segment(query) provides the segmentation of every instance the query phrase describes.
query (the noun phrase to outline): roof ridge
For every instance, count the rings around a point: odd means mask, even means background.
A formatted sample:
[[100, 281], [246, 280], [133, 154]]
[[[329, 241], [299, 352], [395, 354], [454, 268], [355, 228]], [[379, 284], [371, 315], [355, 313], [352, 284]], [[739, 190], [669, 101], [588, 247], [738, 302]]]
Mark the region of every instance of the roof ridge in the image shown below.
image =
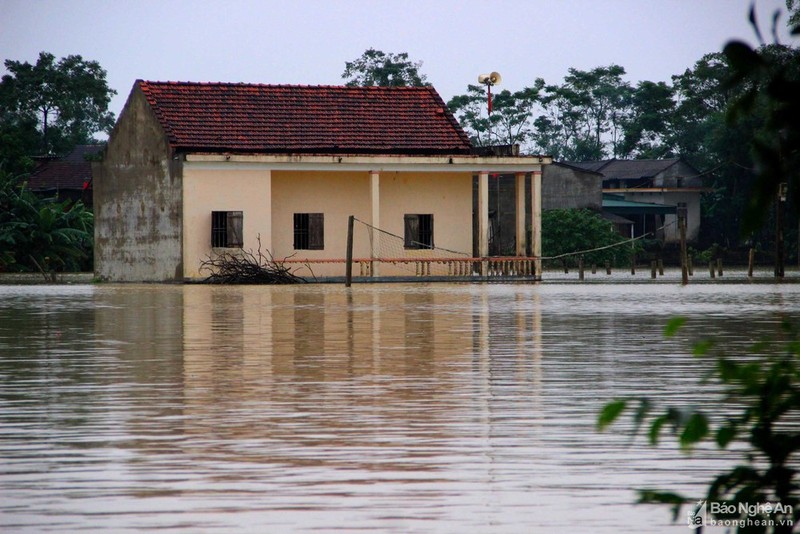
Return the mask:
[[169, 80], [164, 81], [156, 80], [149, 80], [137, 79], [135, 83], [140, 84], [166, 86], [190, 86], [213, 87], [250, 87], [283, 88], [333, 89], [350, 90], [358, 91], [362, 90], [377, 91], [395, 91], [393, 90], [406, 91], [410, 90], [417, 91], [431, 91], [438, 95], [438, 92], [431, 86], [355, 86], [328, 84], [300, 84], [280, 83], [242, 82], [221, 82], [223, 81], [212, 82], [208, 81], [204, 82], [191, 81]]

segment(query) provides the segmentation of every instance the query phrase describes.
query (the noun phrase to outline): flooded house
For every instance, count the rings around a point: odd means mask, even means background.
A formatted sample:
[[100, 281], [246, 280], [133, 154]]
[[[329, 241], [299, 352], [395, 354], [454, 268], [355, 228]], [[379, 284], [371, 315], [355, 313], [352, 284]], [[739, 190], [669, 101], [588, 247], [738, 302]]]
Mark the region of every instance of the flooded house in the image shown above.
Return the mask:
[[666, 243], [677, 243], [680, 239], [677, 221], [677, 209], [685, 209], [687, 226], [687, 240], [696, 240], [699, 234], [701, 217], [701, 196], [709, 190], [703, 186], [701, 172], [681, 158], [622, 160], [616, 159], [571, 163], [576, 167], [602, 174], [603, 211], [629, 220], [632, 227], [631, 238], [649, 234]]
[[[488, 196], [490, 174], [509, 174], [515, 176], [518, 236], [514, 257], [506, 259], [506, 268], [516, 259], [528, 262], [540, 253], [541, 179], [543, 168], [552, 161], [548, 156], [488, 155], [477, 151], [433, 87], [358, 87], [137, 81], [134, 85], [105, 150], [102, 161], [94, 164], [95, 275], [107, 281], [190, 281], [204, 278], [208, 273], [200, 272], [204, 259], [220, 252], [261, 249], [277, 259], [292, 262], [301, 275], [325, 278], [344, 276], [349, 217], [353, 215], [365, 232], [357, 233], [352, 245], [354, 258], [362, 267], [361, 274], [372, 277], [406, 276], [414, 268], [417, 275], [431, 274], [431, 264], [446, 266], [449, 275], [488, 275], [490, 230]], [[477, 200], [473, 200], [473, 181], [477, 182]], [[523, 272], [512, 266], [505, 274]], [[526, 228], [532, 228], [529, 245]]]
[[72, 202], [80, 201], [91, 209], [93, 199], [92, 190], [93, 178], [91, 161], [103, 150], [104, 145], [95, 144], [91, 145], [76, 145], [71, 152], [61, 157], [53, 157], [40, 160], [28, 179], [28, 188], [40, 197], [55, 198], [61, 201], [68, 200]]

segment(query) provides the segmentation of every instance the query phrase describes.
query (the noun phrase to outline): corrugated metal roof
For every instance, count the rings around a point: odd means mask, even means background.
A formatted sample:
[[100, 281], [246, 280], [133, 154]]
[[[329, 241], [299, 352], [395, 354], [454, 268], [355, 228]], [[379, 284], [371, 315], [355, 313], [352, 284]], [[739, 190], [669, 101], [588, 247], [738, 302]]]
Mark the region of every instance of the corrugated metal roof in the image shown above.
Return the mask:
[[640, 202], [626, 200], [621, 196], [610, 194], [603, 194], [602, 206], [603, 210], [619, 215], [634, 214], [673, 214], [677, 213], [677, 207], [673, 205], [669, 205]]

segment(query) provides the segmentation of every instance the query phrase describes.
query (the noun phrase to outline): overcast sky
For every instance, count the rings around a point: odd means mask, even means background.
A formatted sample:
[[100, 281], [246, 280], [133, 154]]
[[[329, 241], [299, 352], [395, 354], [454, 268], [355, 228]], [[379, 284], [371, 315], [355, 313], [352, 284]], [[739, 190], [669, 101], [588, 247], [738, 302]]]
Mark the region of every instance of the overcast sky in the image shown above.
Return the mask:
[[[244, 82], [282, 84], [341, 84], [345, 61], [354, 60], [370, 47], [387, 52], [408, 52], [411, 60], [424, 62], [421, 70], [445, 100], [464, 92], [481, 72], [498, 71], [503, 77], [502, 89], [518, 90], [542, 76], [548, 83], [560, 83], [570, 67], [586, 70], [615, 63], [624, 67], [632, 84], [641, 80], [666, 81], [690, 67], [706, 53], [720, 51], [725, 42], [733, 37], [756, 43], [746, 16], [752, 0], [497, 0], [490, 1], [390, 0], [192, 0], [0, 0], [0, 58], [34, 62], [41, 50], [52, 53], [58, 58], [75, 53], [99, 62], [107, 72], [109, 85], [118, 92], [110, 108], [118, 116], [135, 80]], [[769, 41], [772, 12], [784, 6], [784, 0], [755, 0], [762, 28]]]

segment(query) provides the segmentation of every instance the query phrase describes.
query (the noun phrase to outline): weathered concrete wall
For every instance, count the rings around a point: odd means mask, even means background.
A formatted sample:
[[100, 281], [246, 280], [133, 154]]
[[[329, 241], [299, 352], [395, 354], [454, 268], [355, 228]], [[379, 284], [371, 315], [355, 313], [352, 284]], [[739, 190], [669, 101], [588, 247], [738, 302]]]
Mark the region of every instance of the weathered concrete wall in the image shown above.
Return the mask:
[[698, 176], [698, 171], [684, 162], [680, 161], [654, 177], [654, 187], [663, 187], [667, 188], [684, 187], [703, 187], [702, 178]]
[[542, 209], [570, 209], [585, 208], [600, 211], [602, 207], [602, 184], [603, 176], [597, 173], [589, 172], [558, 163], [554, 163], [544, 167], [542, 175]]
[[174, 159], [164, 133], [141, 92], [134, 88], [111, 136], [102, 162], [93, 164], [95, 231], [95, 276], [100, 280], [125, 282], [142, 281], [156, 282], [183, 280], [182, 258], [181, 195], [182, 185], [180, 161]]

